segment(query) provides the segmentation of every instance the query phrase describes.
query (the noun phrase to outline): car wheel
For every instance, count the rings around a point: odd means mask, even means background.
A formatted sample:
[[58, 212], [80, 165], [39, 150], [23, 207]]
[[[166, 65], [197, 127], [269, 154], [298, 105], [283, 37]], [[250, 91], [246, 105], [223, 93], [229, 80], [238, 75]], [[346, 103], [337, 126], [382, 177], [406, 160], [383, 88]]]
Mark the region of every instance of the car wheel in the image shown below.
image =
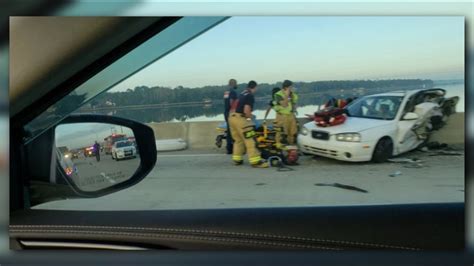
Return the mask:
[[391, 139], [387, 137], [383, 137], [385, 138], [380, 139], [377, 144], [374, 150], [372, 157], [372, 161], [377, 163], [381, 163], [386, 161], [392, 156], [393, 152], [393, 143]]
[[215, 145], [219, 148], [221, 148], [223, 139], [223, 136], [222, 135], [218, 135], [216, 138], [216, 141]]

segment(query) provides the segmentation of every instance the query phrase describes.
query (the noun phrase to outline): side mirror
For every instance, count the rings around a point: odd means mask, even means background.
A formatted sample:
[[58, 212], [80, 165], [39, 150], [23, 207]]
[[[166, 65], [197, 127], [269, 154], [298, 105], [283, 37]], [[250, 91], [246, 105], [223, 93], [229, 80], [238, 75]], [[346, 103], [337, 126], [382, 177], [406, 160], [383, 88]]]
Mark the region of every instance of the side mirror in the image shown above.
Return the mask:
[[415, 120], [419, 118], [418, 114], [417, 114], [413, 112], [408, 112], [403, 116], [402, 120]]
[[33, 191], [34, 205], [57, 199], [70, 198], [87, 198], [103, 196], [129, 187], [141, 181], [155, 166], [157, 155], [154, 132], [150, 127], [134, 121], [117, 117], [100, 115], [71, 115], [51, 130], [48, 138], [52, 140], [47, 144], [43, 141], [41, 147], [49, 147], [42, 152], [39, 145], [31, 146], [33, 152], [32, 157], [40, 156], [49, 157], [51, 164], [49, 174], [49, 179], [42, 178], [41, 182], [36, 182]]

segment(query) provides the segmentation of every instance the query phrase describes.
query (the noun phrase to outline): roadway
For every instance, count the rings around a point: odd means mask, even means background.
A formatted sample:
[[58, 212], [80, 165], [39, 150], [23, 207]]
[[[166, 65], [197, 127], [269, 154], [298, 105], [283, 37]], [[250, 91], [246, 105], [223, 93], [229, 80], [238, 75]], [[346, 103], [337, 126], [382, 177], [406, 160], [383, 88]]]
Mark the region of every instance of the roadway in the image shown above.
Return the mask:
[[[292, 167], [294, 171], [280, 172], [275, 168], [263, 169], [252, 169], [247, 163], [241, 166], [232, 165], [230, 156], [223, 154], [223, 150], [211, 149], [188, 151], [159, 153], [156, 167], [142, 182], [128, 189], [95, 199], [78, 199], [46, 203], [36, 208], [89, 210], [180, 209], [264, 207], [346, 205], [389, 204], [443, 202], [464, 202], [464, 150], [459, 151], [461, 155], [438, 155], [434, 153], [417, 151], [406, 154], [403, 158], [416, 158], [422, 163], [397, 163], [389, 162], [380, 164], [364, 163], [347, 163], [319, 157], [304, 156], [300, 158], [300, 165]], [[119, 162], [104, 159], [103, 166], [107, 168], [120, 166], [126, 168], [127, 161]], [[319, 185], [337, 183], [353, 186], [368, 192]]]
[[94, 191], [108, 187], [127, 180], [131, 177], [138, 168], [140, 164], [140, 160], [139, 157], [135, 158], [125, 159], [117, 161], [113, 160], [110, 155], [106, 155], [102, 152], [101, 156], [101, 160], [98, 162], [95, 157], [81, 157], [72, 161], [77, 168], [77, 173], [73, 174], [73, 179], [76, 185], [81, 189], [85, 191]]

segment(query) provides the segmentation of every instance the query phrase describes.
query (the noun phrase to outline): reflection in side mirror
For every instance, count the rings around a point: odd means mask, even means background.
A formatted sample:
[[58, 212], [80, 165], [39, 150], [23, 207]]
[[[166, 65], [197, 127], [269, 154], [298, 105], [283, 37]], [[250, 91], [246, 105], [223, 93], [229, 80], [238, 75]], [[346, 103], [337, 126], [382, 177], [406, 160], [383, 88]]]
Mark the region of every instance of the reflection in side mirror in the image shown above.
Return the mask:
[[71, 184], [74, 184], [80, 191], [87, 192], [92, 192], [102, 190], [128, 180], [135, 174], [141, 163], [134, 135], [132, 129], [118, 125], [103, 123], [90, 123], [80, 123], [62, 124], [56, 127], [55, 132], [55, 146], [57, 161], [61, 170]]
[[403, 116], [403, 120], [415, 120], [419, 118], [418, 114], [417, 114], [413, 112], [409, 112], [407, 113]]

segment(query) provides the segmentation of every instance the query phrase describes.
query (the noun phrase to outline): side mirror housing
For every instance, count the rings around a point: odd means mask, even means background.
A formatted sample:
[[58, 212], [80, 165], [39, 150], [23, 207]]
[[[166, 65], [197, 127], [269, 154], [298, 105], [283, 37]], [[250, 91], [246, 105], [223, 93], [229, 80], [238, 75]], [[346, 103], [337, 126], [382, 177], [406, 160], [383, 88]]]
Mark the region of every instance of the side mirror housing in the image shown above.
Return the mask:
[[419, 118], [418, 114], [417, 114], [413, 112], [409, 112], [404, 115], [402, 120], [415, 120]]
[[[70, 198], [92, 198], [102, 196], [119, 191], [132, 186], [143, 180], [155, 166], [157, 155], [154, 132], [151, 128], [143, 124], [132, 120], [111, 116], [87, 114], [71, 115], [49, 130], [41, 137], [27, 145], [26, 150], [31, 161], [39, 161], [33, 168], [30, 183], [31, 204], [35, 205], [54, 200]], [[39, 169], [35, 166], [50, 165]]]

